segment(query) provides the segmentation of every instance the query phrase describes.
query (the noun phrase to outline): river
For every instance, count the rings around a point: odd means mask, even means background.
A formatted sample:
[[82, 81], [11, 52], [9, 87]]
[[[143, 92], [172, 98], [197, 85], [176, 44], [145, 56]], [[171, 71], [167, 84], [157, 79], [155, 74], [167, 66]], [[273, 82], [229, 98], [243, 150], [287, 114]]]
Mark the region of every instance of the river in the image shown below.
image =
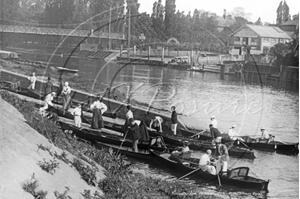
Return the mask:
[[[265, 81], [262, 86], [257, 82], [236, 81], [232, 76], [226, 76], [224, 80], [220, 80], [219, 74], [209, 73], [199, 73], [152, 66], [128, 65], [113, 63], [106, 63], [89, 59], [71, 59], [66, 67], [79, 69], [79, 76], [95, 80], [103, 89], [109, 86], [125, 93], [130, 91], [129, 101], [134, 100], [145, 106], [170, 113], [170, 106], [175, 105], [180, 116], [188, 127], [201, 129], [208, 128], [210, 116], [214, 115], [218, 122], [218, 127], [221, 132], [226, 132], [235, 123], [237, 131], [240, 135], [247, 135], [260, 136], [260, 127], [265, 127], [266, 131], [274, 135], [279, 139], [285, 142], [299, 142], [299, 86], [295, 84], [282, 84]], [[270, 179], [268, 198], [272, 199], [293, 198], [299, 198], [299, 156], [290, 156], [266, 152], [255, 151], [256, 159], [252, 161], [232, 158], [228, 167], [245, 166], [250, 167], [250, 173], [263, 179]], [[172, 175], [145, 163], [138, 163], [138, 168], [154, 175]], [[46, 62], [45, 55], [23, 53], [22, 57]], [[260, 198], [254, 195], [231, 194], [231, 198]], [[58, 56], [53, 58], [52, 62], [62, 65], [63, 61]], [[194, 156], [199, 157], [202, 153], [195, 152]]]

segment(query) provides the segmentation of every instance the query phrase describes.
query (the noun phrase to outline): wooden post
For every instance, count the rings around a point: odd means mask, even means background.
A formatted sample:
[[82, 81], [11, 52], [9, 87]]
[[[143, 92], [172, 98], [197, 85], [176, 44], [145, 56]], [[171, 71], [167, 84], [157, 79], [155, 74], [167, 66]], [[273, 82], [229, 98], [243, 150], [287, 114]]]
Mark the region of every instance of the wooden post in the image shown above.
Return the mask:
[[225, 65], [223, 64], [219, 64], [220, 68], [220, 79], [223, 80], [225, 79]]
[[122, 57], [123, 45], [121, 43], [120, 52], [120, 57]]
[[162, 55], [161, 60], [164, 64], [164, 47], [162, 47]]
[[149, 45], [148, 47], [148, 63], [150, 61], [151, 51], [151, 47]]
[[134, 45], [133, 50], [133, 56], [135, 59], [136, 53], [136, 45]]

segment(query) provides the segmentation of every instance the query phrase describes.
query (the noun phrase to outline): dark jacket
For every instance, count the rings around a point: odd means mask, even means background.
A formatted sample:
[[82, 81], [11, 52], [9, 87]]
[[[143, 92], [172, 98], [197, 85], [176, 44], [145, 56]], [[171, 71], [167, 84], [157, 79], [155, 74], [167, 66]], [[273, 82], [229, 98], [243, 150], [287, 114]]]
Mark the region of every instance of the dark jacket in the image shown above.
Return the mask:
[[173, 111], [171, 116], [171, 120], [172, 124], [177, 124], [178, 122], [177, 115], [176, 111]]
[[44, 94], [46, 95], [54, 91], [53, 83], [51, 81], [47, 81], [44, 87], [45, 89], [45, 93]]
[[220, 136], [222, 136], [220, 132], [217, 128], [212, 127], [210, 130], [212, 138], [222, 137]]
[[134, 125], [130, 125], [130, 129], [128, 130], [131, 132], [129, 132], [131, 136], [130, 136], [132, 141], [134, 142], [135, 141], [140, 139], [141, 137], [139, 130], [139, 128], [138, 124], [135, 123]]

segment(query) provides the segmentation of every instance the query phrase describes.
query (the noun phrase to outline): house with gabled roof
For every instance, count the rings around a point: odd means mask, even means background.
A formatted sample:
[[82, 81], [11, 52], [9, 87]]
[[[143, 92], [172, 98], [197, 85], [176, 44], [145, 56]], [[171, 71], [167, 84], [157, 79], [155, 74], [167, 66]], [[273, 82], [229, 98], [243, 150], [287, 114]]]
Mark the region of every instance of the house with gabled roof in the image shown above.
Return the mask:
[[278, 43], [286, 43], [292, 41], [292, 38], [284, 31], [278, 27], [274, 26], [265, 26], [259, 25], [247, 24], [230, 35], [231, 39], [230, 40], [230, 47], [229, 54], [241, 55], [246, 54], [247, 50], [246, 51], [246, 46], [250, 48], [250, 54], [266, 54], [269, 50], [272, 47]]

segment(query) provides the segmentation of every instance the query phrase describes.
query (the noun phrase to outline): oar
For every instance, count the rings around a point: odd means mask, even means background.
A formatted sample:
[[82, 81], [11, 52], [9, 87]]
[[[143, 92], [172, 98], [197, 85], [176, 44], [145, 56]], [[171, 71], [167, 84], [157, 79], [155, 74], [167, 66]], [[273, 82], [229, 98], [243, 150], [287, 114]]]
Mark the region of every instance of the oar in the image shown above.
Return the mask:
[[128, 133], [129, 130], [127, 130], [123, 140], [122, 141], [117, 152], [118, 155], [120, 149], [121, 149], [123, 143], [126, 139], [126, 137]]
[[199, 169], [196, 169], [192, 171], [187, 174], [186, 174], [183, 176], [177, 179], [178, 180], [180, 180], [196, 172], [197, 171], [198, 171], [202, 168], [197, 168]]
[[201, 134], [206, 131], [204, 130], [190, 137], [192, 138], [199, 135], [200, 134]]

